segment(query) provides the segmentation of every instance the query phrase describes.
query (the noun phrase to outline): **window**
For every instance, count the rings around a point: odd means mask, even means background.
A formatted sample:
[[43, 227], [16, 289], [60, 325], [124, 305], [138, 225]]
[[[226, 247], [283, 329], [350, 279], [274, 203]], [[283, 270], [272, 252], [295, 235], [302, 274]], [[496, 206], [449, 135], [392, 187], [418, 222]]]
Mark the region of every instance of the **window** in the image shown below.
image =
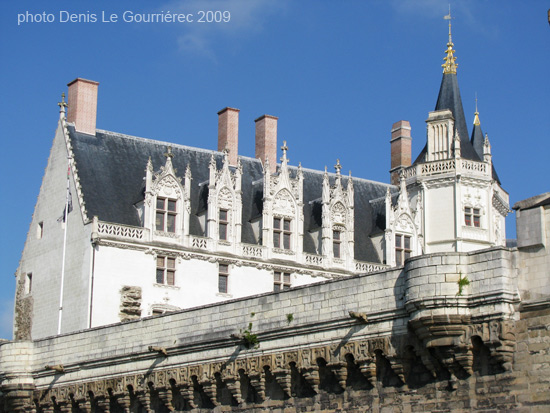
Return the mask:
[[407, 235], [396, 234], [395, 242], [396, 262], [397, 265], [403, 265], [406, 259], [410, 257], [412, 252], [411, 247], [411, 237]]
[[27, 273], [25, 279], [25, 294], [30, 294], [32, 290], [32, 273]]
[[291, 285], [290, 273], [275, 271], [274, 274], [274, 292], [276, 292], [284, 290], [289, 289]]
[[340, 230], [333, 230], [333, 254], [334, 258], [340, 258], [341, 256], [341, 242], [342, 244], [341, 236], [342, 234]]
[[229, 226], [228, 217], [228, 210], [222, 209], [220, 209], [219, 214], [219, 239], [222, 240], [227, 240], [228, 234], [228, 224]]
[[161, 256], [157, 256], [156, 283], [161, 284], [171, 285], [175, 285], [175, 258], [171, 257]]
[[164, 314], [165, 311], [160, 309], [153, 309], [152, 312], [152, 316], [158, 316]]
[[41, 239], [43, 236], [44, 226], [43, 222], [39, 222], [37, 228], [37, 239]]
[[480, 227], [481, 214], [479, 208], [465, 207], [465, 225], [467, 226]]
[[169, 232], [174, 233], [176, 228], [176, 200], [173, 200], [165, 198], [157, 197], [156, 210], [156, 229], [160, 231]]
[[291, 249], [291, 234], [292, 236], [291, 227], [291, 220], [286, 218], [282, 218], [274, 217], [273, 222], [273, 243], [275, 248], [279, 248], [288, 250]]
[[228, 293], [228, 285], [229, 269], [229, 265], [227, 264], [219, 264], [218, 286], [218, 292], [221, 293]]

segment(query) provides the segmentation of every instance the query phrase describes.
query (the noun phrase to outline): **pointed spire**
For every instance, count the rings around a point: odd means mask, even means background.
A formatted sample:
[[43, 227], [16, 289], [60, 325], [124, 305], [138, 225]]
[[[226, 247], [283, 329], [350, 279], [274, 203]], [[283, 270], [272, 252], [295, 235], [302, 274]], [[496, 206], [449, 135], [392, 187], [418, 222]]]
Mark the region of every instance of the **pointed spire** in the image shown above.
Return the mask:
[[335, 166], [334, 167], [337, 175], [340, 175], [342, 167], [340, 163], [339, 159], [337, 159], [337, 162]]
[[289, 160], [287, 157], [287, 153], [288, 149], [286, 141], [283, 141], [283, 145], [281, 148], [283, 155], [281, 158], [282, 165], [286, 166], [287, 165]]
[[444, 58], [445, 63], [442, 65], [444, 74], [456, 74], [456, 70], [458, 65], [459, 64], [455, 63], [456, 57], [454, 57], [455, 50], [452, 49], [454, 45], [452, 41], [451, 28], [451, 18], [452, 20], [450, 9], [450, 4], [449, 6], [449, 14], [443, 17], [445, 20], [449, 20], [449, 30], [448, 37], [447, 50], [445, 51], [446, 55]]
[[481, 125], [480, 124], [478, 108], [477, 102], [478, 104], [477, 93], [476, 91], [475, 102], [476, 108], [475, 113], [474, 120], [473, 124], [477, 126]]
[[67, 107], [67, 103], [65, 101], [65, 94], [63, 91], [62, 96], [62, 101], [57, 103], [60, 108], [60, 119], [65, 119], [65, 108]]

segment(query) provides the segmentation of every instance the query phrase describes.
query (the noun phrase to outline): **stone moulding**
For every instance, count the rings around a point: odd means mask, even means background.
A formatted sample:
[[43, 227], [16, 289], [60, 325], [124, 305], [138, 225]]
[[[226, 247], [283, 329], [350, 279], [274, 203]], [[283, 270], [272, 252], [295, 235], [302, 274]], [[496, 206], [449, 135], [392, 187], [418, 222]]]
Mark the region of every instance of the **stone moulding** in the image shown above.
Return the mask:
[[[214, 406], [223, 404], [221, 389], [227, 388], [235, 402], [240, 405], [246, 402], [243, 393], [243, 385], [249, 385], [255, 395], [254, 403], [261, 404], [266, 400], [268, 378], [272, 378], [287, 398], [296, 396], [297, 377], [301, 377], [313, 395], [328, 390], [323, 384], [330, 380], [338, 385], [341, 391], [345, 391], [354, 370], [360, 372], [363, 378], [372, 388], [381, 377], [381, 370], [392, 375], [396, 386], [402, 386], [413, 380], [411, 366], [414, 360], [424, 365], [434, 378], [454, 377], [463, 374], [473, 374], [472, 363], [472, 346], [469, 342], [474, 336], [480, 339], [498, 363], [509, 369], [515, 347], [515, 326], [512, 320], [499, 320], [471, 325], [469, 317], [459, 316], [453, 317], [444, 316], [410, 322], [411, 328], [416, 334], [379, 337], [354, 341], [341, 341], [315, 347], [299, 348], [267, 354], [258, 351], [221, 360], [185, 364], [109, 377], [102, 377], [89, 381], [59, 384], [34, 388], [32, 384], [11, 389], [7, 386], [2, 386], [5, 402], [10, 412], [38, 411], [50, 411], [76, 408], [89, 413], [95, 405], [95, 411], [109, 411], [107, 406], [115, 404], [125, 411], [137, 403], [146, 411], [152, 411], [152, 404], [162, 405], [165, 410], [174, 411], [178, 399], [193, 408], [204, 402], [197, 399], [197, 392], [201, 393]], [[383, 366], [385, 362], [391, 373]]]

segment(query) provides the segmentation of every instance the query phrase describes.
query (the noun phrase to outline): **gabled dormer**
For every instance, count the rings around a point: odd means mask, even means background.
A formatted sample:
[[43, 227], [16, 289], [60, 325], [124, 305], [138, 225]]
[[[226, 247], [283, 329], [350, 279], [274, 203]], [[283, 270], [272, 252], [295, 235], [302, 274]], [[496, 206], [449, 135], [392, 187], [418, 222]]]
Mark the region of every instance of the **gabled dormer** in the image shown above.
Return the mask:
[[177, 170], [172, 166], [173, 149], [169, 146], [165, 154], [166, 160], [165, 165], [160, 167], [159, 171], [155, 172], [150, 157], [146, 167], [146, 179], [144, 213], [144, 227], [151, 230], [152, 240], [173, 241], [186, 244], [186, 240], [189, 234], [191, 172], [188, 165], [182, 185], [182, 178], [177, 176]]
[[335, 168], [336, 174], [334, 182], [331, 186], [326, 167], [323, 179], [322, 206], [322, 246], [323, 256], [327, 258], [326, 262], [329, 267], [336, 266], [346, 268], [352, 268], [354, 261], [354, 193], [353, 182], [351, 178], [351, 173], [347, 181], [347, 186], [344, 187], [341, 174], [341, 166], [338, 159]]
[[392, 206], [392, 200], [389, 188], [387, 190], [385, 203], [386, 207], [385, 253], [385, 259], [386, 263], [392, 266], [401, 266], [407, 258], [421, 254], [423, 250], [422, 242], [423, 238], [421, 231], [423, 215], [421, 193], [417, 194], [416, 205], [416, 209], [412, 209], [410, 203], [406, 185], [406, 181], [403, 172], [400, 178], [400, 190], [396, 205]]
[[287, 152], [288, 148], [285, 141], [281, 147], [283, 154], [278, 174], [271, 175], [268, 158], [264, 165], [264, 196], [262, 229], [263, 233], [263, 245], [270, 247], [271, 257], [300, 259], [303, 251], [303, 225], [304, 221], [303, 208], [303, 173], [300, 164], [295, 177], [291, 177], [288, 165]]
[[242, 216], [242, 192], [241, 188], [242, 166], [238, 159], [236, 168], [232, 172], [229, 166], [229, 150], [223, 150], [223, 164], [220, 170], [217, 169], [215, 157], [212, 155], [209, 167], [208, 215], [208, 219], [207, 236], [217, 241], [218, 247], [231, 246], [230, 250], [234, 250], [236, 243], [241, 242]]

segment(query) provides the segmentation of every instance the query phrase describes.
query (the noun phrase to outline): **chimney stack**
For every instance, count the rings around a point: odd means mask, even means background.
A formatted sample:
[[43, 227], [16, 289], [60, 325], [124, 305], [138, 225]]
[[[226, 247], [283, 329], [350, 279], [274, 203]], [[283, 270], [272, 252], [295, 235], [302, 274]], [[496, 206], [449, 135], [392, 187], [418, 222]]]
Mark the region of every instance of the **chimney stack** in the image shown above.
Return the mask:
[[391, 137], [391, 167], [390, 172], [391, 184], [395, 185], [399, 185], [399, 175], [401, 170], [411, 165], [412, 160], [411, 153], [411, 143], [412, 143], [410, 122], [402, 120], [392, 124]]
[[235, 166], [237, 165], [238, 153], [238, 125], [239, 109], [227, 107], [218, 112], [218, 151], [223, 151], [226, 147], [229, 151], [228, 158], [230, 165]]
[[68, 102], [67, 121], [75, 124], [75, 127], [78, 132], [95, 135], [96, 131], [97, 104], [98, 82], [94, 81], [78, 78], [68, 84], [69, 89], [68, 94]]
[[277, 159], [277, 124], [278, 118], [270, 115], [263, 115], [255, 120], [255, 156], [261, 160], [265, 164], [266, 159], [269, 159], [270, 173], [276, 173]]

